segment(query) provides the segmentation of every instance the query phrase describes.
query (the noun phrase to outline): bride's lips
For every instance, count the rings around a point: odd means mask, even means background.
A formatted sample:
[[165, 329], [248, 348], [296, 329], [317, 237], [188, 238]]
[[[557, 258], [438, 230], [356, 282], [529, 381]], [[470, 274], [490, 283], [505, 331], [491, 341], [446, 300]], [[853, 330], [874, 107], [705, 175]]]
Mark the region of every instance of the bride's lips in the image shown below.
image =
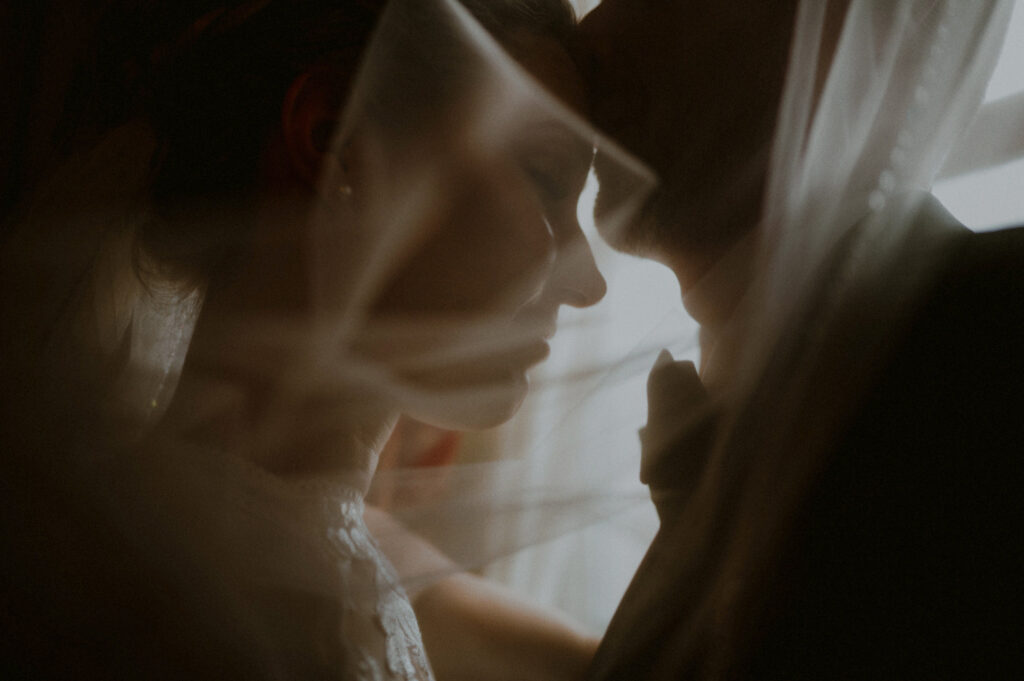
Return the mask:
[[544, 340], [536, 340], [523, 345], [522, 348], [513, 353], [513, 363], [528, 366], [532, 366], [543, 362], [550, 354], [550, 345]]
[[528, 366], [532, 366], [540, 363], [547, 359], [550, 354], [550, 346], [548, 342], [555, 334], [556, 330], [556, 321], [552, 318], [551, 320], [537, 324], [539, 332], [538, 337], [525, 343], [521, 353]]
[[405, 372], [406, 377], [422, 385], [443, 385], [449, 387], [463, 387], [493, 385], [500, 385], [520, 381], [527, 370], [545, 361], [550, 354], [550, 347], [547, 341], [540, 337], [534, 336], [533, 338], [495, 352], [443, 365], [436, 365], [424, 370], [417, 370]]
[[[529, 369], [547, 359], [552, 351], [547, 341], [555, 335], [557, 321], [556, 314], [547, 309], [542, 311], [526, 310], [515, 316], [502, 330], [492, 327], [479, 337], [481, 346], [473, 346], [473, 329], [467, 334], [454, 331], [454, 337], [459, 339], [449, 351], [443, 349], [454, 341], [451, 332], [426, 338], [413, 337], [412, 341], [388, 343], [386, 334], [375, 342], [365, 341], [369, 356], [376, 358], [410, 382], [423, 386], [447, 387], [494, 386], [522, 380]], [[429, 354], [436, 348], [441, 348], [441, 354], [431, 359]], [[418, 361], [408, 361], [416, 358], [418, 354], [424, 356]]]

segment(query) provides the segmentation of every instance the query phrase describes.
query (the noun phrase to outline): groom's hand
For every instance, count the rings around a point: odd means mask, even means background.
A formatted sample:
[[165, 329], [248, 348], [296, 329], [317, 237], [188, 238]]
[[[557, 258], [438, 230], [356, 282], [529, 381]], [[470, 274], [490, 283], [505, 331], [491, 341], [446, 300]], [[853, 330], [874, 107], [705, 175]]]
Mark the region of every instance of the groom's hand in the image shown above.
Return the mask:
[[648, 378], [648, 424], [639, 432], [642, 446], [640, 480], [649, 486], [660, 516], [664, 519], [667, 503], [676, 504], [688, 498], [699, 480], [707, 461], [714, 437], [716, 420], [715, 411], [693, 363], [689, 361], [675, 361], [667, 350], [662, 350]]

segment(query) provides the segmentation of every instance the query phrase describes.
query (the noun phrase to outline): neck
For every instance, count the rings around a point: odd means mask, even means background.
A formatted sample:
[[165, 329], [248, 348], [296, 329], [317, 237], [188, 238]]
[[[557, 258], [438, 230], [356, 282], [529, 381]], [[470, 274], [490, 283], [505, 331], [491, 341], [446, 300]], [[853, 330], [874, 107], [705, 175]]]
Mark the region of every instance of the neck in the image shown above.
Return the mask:
[[202, 337], [194, 341], [173, 402], [164, 421], [164, 431], [202, 446], [232, 454], [285, 479], [331, 478], [365, 493], [375, 470], [379, 453], [397, 421], [397, 412], [384, 403], [367, 398], [366, 391], [352, 385], [334, 385], [317, 390], [302, 387], [309, 383], [296, 362], [262, 360], [259, 353], [237, 343], [230, 349], [231, 361], [217, 361]]
[[389, 402], [371, 398], [363, 386], [340, 379], [327, 382], [309, 359], [317, 356], [311, 347], [311, 315], [288, 303], [263, 304], [268, 297], [251, 295], [244, 272], [227, 287], [208, 289], [175, 397], [164, 421], [173, 436], [236, 455], [274, 474], [288, 478], [329, 477], [365, 493], [377, 464], [378, 454], [394, 425], [398, 413]]
[[680, 284], [684, 308], [700, 324], [701, 374], [706, 383], [714, 383], [722, 372], [722, 346], [738, 342], [736, 312], [750, 285], [757, 245], [756, 230], [751, 230], [748, 234], [735, 243], [724, 255], [698, 269], [693, 268], [693, 260], [680, 257], [671, 261], [670, 265]]

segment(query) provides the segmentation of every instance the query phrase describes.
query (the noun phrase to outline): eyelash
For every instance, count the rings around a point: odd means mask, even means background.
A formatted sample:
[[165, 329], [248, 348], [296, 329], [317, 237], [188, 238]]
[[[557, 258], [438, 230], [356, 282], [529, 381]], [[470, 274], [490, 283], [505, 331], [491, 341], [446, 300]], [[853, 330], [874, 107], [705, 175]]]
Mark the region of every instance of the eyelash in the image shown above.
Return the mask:
[[533, 183], [537, 186], [545, 201], [556, 203], [561, 201], [567, 198], [569, 194], [569, 189], [562, 183], [552, 177], [547, 172], [534, 168], [527, 168], [527, 174]]

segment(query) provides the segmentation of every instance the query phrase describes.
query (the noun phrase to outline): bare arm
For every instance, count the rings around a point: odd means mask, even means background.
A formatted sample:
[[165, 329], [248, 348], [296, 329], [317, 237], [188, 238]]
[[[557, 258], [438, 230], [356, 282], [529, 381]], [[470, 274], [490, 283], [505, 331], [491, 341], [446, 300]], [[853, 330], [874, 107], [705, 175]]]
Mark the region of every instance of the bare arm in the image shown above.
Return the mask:
[[383, 511], [367, 507], [366, 522], [400, 575], [437, 574], [438, 579], [409, 592], [420, 626], [429, 657], [438, 681], [570, 681], [581, 678], [597, 646], [598, 639], [588, 635], [559, 614], [524, 601], [510, 590], [478, 576], [462, 572], [432, 545], [405, 529]]

